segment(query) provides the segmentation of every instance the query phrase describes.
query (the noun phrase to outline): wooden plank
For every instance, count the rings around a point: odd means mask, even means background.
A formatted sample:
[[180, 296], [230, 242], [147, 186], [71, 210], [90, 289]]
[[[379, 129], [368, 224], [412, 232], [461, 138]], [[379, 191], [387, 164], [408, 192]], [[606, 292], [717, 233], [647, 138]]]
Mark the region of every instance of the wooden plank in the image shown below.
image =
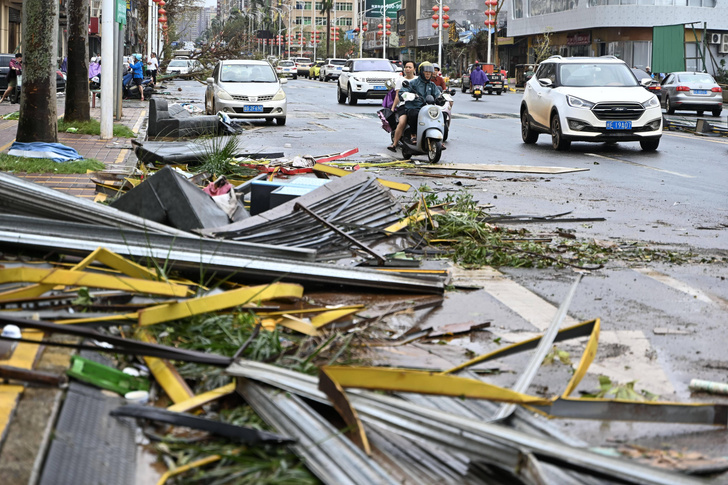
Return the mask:
[[588, 171], [588, 168], [553, 167], [545, 166], [509, 165], [481, 164], [439, 164], [435, 165], [417, 165], [418, 168], [430, 169], [449, 170], [478, 171], [505, 172], [527, 173], [548, 174], [557, 174]]

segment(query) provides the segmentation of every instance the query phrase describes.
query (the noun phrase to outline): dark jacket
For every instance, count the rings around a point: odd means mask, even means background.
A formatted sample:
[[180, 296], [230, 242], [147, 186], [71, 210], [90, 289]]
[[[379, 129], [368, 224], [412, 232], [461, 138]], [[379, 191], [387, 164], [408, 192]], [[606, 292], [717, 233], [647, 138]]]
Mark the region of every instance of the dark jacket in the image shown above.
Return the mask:
[[400, 98], [402, 93], [409, 92], [415, 93], [419, 95], [415, 100], [405, 102], [405, 108], [410, 109], [419, 109], [426, 104], [424, 101], [427, 95], [432, 95], [435, 99], [440, 95], [440, 89], [431, 81], [426, 81], [423, 77], [418, 77], [409, 82], [409, 86], [400, 88]]

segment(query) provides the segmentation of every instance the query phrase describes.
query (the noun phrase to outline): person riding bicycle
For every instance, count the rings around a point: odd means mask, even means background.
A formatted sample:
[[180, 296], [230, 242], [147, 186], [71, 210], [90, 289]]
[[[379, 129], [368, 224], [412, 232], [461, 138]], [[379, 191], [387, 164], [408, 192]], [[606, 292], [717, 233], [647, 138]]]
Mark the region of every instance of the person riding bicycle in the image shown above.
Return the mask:
[[473, 86], [479, 85], [484, 86], [489, 82], [489, 78], [485, 72], [481, 70], [481, 67], [478, 62], [476, 62], [470, 75], [470, 85], [472, 90]]
[[[416, 132], [418, 115], [420, 110], [425, 104], [425, 99], [429, 94], [435, 98], [439, 97], [441, 91], [432, 80], [434, 73], [434, 68], [432, 63], [425, 61], [419, 65], [419, 77], [409, 82], [409, 86], [403, 86], [399, 92], [400, 98], [403, 93], [413, 93], [417, 95], [414, 100], [406, 101], [404, 105], [406, 110], [405, 113], [414, 138]], [[388, 149], [395, 151], [401, 135], [397, 129], [392, 144]]]

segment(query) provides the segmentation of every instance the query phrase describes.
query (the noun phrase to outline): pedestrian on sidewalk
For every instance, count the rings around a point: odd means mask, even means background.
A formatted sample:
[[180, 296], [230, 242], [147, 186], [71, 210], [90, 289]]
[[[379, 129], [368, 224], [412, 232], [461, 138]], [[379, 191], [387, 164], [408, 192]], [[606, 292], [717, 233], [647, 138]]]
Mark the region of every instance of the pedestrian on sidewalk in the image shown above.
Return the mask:
[[135, 54], [134, 56], [135, 62], [129, 65], [133, 72], [133, 82], [138, 88], [140, 92], [141, 97], [141, 101], [144, 101], [144, 93], [142, 84], [143, 78], [143, 71], [142, 54]]
[[7, 97], [10, 95], [17, 85], [17, 76], [22, 74], [22, 53], [17, 53], [14, 58], [9, 63], [9, 68], [7, 78], [8, 83], [8, 87], [0, 99], [0, 104]]
[[152, 79], [152, 84], [156, 86], [157, 78], [157, 73], [159, 65], [158, 60], [156, 56], [156, 53], [152, 52], [151, 57], [147, 61], [147, 71], [150, 75]]

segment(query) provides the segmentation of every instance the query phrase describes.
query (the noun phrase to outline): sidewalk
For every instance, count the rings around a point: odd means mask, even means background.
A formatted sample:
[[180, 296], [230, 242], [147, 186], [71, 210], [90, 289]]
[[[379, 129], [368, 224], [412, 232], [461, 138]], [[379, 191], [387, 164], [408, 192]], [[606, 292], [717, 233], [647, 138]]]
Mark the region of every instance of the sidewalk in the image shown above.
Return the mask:
[[[114, 137], [110, 140], [101, 140], [99, 136], [58, 132], [58, 142], [75, 149], [83, 156], [87, 158], [94, 158], [105, 163], [107, 170], [124, 171], [130, 171], [137, 161], [132, 152], [131, 139]], [[96, 195], [94, 183], [90, 181], [89, 174], [35, 174], [15, 173], [20, 177], [80, 197], [93, 199]], [[148, 111], [148, 103], [137, 100], [124, 100], [122, 108], [122, 118], [120, 122], [128, 127], [138, 135], [142, 129], [142, 136], [146, 128], [145, 122]], [[7, 153], [16, 136], [18, 120], [0, 120], [0, 153]], [[19, 110], [19, 104], [1, 103], [0, 108], [0, 117]], [[57, 103], [57, 113], [59, 117], [63, 115], [65, 106], [65, 96], [59, 96]], [[91, 117], [98, 120], [101, 114], [100, 103], [95, 108], [91, 108], [90, 113]]]

